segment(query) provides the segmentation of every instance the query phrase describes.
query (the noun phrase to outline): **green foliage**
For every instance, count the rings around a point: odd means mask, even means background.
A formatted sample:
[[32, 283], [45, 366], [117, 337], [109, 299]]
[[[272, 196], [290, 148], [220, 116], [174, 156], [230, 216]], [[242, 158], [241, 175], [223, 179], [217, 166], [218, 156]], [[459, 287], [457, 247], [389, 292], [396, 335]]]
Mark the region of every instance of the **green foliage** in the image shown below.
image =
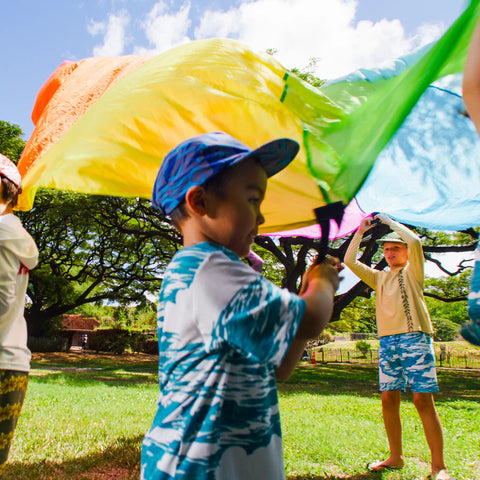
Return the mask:
[[155, 337], [155, 335], [150, 335], [143, 332], [130, 332], [130, 347], [132, 350], [132, 352], [141, 353], [147, 353], [151, 355], [158, 355], [158, 342]]
[[366, 358], [371, 349], [371, 344], [363, 340], [362, 340], [355, 342], [355, 346], [356, 350], [360, 352], [364, 358]]
[[325, 84], [325, 80], [323, 80], [315, 76], [313, 73], [317, 64], [319, 59], [314, 57], [310, 59], [310, 60], [308, 65], [302, 69], [294, 68], [290, 71], [299, 77], [303, 80], [315, 87], [319, 88]]
[[339, 320], [329, 324], [328, 330], [334, 334], [339, 333], [348, 333], [352, 331], [352, 327], [351, 323], [345, 320]]
[[423, 247], [438, 246], [445, 246], [466, 245], [472, 243], [472, 238], [471, 234], [464, 232], [450, 232], [434, 231], [424, 228], [417, 227], [415, 230], [422, 240]]
[[317, 77], [312, 73], [307, 71], [301, 71], [296, 68], [294, 68], [290, 71], [299, 77], [303, 80], [315, 87], [320, 87], [324, 85], [325, 81]]
[[285, 274], [285, 270], [282, 264], [278, 262], [277, 258], [270, 252], [254, 244], [252, 247], [252, 251], [259, 255], [263, 259], [262, 275], [276, 285], [281, 287], [282, 285], [283, 278]]
[[20, 137], [24, 134], [18, 125], [13, 124], [0, 120], [0, 152], [6, 156], [15, 163], [17, 163], [25, 145], [25, 141]]
[[33, 352], [64, 352], [68, 351], [68, 338], [64, 335], [56, 334], [45, 337], [35, 337], [29, 336], [27, 344], [29, 349]]
[[432, 318], [432, 321], [434, 329], [434, 341], [448, 342], [453, 341], [459, 336], [459, 325], [452, 321], [447, 318]]
[[132, 351], [138, 353], [144, 353], [154, 355], [158, 355], [158, 342], [155, 337], [155, 335], [149, 335], [142, 332], [131, 332], [130, 341], [130, 346]]
[[[41, 335], [45, 321], [49, 318], [73, 311], [83, 305], [90, 303], [97, 305], [108, 302], [114, 302], [121, 305], [142, 306], [150, 305], [147, 295], [154, 295], [159, 291], [161, 273], [179, 247], [179, 238], [172, 226], [160, 219], [147, 201], [139, 199], [127, 199], [62, 192], [43, 191], [37, 193], [34, 209], [20, 215], [25, 227], [32, 234], [40, 250], [39, 266], [31, 272], [28, 294], [31, 301], [26, 309], [26, 316], [31, 332], [37, 336]], [[134, 322], [129, 318], [119, 318], [119, 325], [130, 325]]]
[[131, 334], [128, 330], [117, 328], [112, 329], [98, 329], [93, 332], [90, 338], [90, 348], [98, 353], [99, 352], [107, 352], [119, 355], [123, 353], [130, 346]]
[[137, 353], [145, 353], [158, 355], [158, 342], [155, 334], [148, 334], [141, 331], [136, 331], [120, 328], [108, 328], [104, 329], [98, 329], [93, 332], [90, 338], [90, 348], [98, 353], [101, 352], [113, 353], [119, 355], [123, 353], [128, 349]]
[[341, 312], [340, 320], [331, 324], [331, 328], [335, 329], [342, 332], [369, 333], [374, 333], [376, 330], [375, 295], [367, 299], [363, 297], [357, 297], [345, 308]]
[[332, 342], [333, 340], [331, 333], [325, 330], [317, 337], [317, 345], [324, 345]]
[[460, 272], [459, 275], [434, 278], [428, 278], [425, 283], [426, 288], [426, 292], [432, 295], [436, 295], [440, 296], [444, 299], [462, 298], [466, 301], [466, 295], [468, 294], [471, 275], [471, 270]]
[[[471, 271], [466, 271], [455, 276], [449, 277], [429, 278], [426, 282], [426, 302], [431, 318], [448, 320], [458, 325], [462, 324], [468, 321], [467, 304], [466, 300], [468, 295]], [[447, 300], [454, 300], [456, 299], [462, 299], [458, 301], [444, 301]], [[433, 294], [436, 298], [429, 296]]]

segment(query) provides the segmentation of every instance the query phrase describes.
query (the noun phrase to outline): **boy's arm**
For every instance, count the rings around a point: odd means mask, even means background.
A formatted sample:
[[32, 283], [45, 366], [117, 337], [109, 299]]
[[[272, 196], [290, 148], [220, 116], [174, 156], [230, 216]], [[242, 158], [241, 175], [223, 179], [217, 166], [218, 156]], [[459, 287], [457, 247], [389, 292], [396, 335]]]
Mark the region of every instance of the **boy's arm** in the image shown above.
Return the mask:
[[369, 267], [357, 260], [357, 256], [360, 243], [364, 234], [371, 226], [371, 218], [367, 217], [362, 220], [359, 227], [355, 233], [344, 256], [344, 262], [347, 267], [364, 282], [373, 289], [375, 289], [375, 270]]
[[332, 315], [334, 295], [339, 283], [337, 260], [333, 259], [327, 259], [321, 264], [314, 267], [305, 274], [302, 290], [299, 295], [305, 300], [306, 306], [302, 320], [295, 336], [282, 362], [276, 370], [276, 378], [279, 380], [287, 380], [293, 372], [304, 351], [307, 341], [318, 336], [326, 327]]
[[463, 98], [470, 116], [477, 130], [480, 135], [480, 22], [479, 22], [473, 34], [465, 65], [463, 81]]

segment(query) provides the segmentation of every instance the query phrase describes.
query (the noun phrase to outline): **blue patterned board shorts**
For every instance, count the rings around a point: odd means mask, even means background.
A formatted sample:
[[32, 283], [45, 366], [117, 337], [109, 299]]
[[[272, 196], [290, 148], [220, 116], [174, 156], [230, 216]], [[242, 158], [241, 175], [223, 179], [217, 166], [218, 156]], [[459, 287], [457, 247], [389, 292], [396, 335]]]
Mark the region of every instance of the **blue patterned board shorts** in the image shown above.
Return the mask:
[[379, 375], [380, 391], [386, 391], [401, 390], [405, 393], [407, 382], [412, 392], [439, 392], [435, 367], [435, 359], [432, 339], [428, 334], [420, 332], [402, 334], [380, 337], [379, 356]]

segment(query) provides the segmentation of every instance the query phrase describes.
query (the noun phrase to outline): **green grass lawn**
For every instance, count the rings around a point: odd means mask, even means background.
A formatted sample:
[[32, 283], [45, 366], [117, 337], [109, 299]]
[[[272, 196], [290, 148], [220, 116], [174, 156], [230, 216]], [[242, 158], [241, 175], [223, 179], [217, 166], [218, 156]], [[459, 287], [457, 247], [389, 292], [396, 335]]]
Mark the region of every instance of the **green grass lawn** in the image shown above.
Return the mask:
[[[75, 354], [50, 354], [34, 357], [27, 396], [12, 447], [7, 472], [2, 478], [6, 480], [55, 480], [60, 479], [127, 480], [139, 478], [140, 442], [153, 417], [158, 390], [155, 357], [146, 356], [116, 357]], [[388, 452], [381, 414], [380, 398], [377, 389], [377, 371], [375, 367], [358, 365], [305, 365], [300, 366], [290, 380], [279, 384], [286, 470], [289, 480], [379, 479], [388, 480], [425, 478], [429, 471], [429, 453], [418, 416], [412, 403], [410, 394], [406, 394], [402, 405], [406, 466], [401, 472], [374, 474], [366, 473], [365, 465], [372, 460], [383, 458]], [[459, 480], [480, 480], [480, 372], [469, 370], [458, 371], [441, 369], [438, 374], [442, 393], [437, 395], [437, 406], [444, 428], [446, 461]]]

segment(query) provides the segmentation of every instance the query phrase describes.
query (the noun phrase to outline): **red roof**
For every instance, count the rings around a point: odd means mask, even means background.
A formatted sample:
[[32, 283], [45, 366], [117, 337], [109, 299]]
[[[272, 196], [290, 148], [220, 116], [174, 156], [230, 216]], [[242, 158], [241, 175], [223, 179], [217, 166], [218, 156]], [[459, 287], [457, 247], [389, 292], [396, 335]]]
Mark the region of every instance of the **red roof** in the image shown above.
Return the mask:
[[93, 331], [95, 328], [100, 326], [100, 322], [94, 318], [87, 318], [81, 315], [73, 315], [63, 314], [63, 330], [84, 330]]

